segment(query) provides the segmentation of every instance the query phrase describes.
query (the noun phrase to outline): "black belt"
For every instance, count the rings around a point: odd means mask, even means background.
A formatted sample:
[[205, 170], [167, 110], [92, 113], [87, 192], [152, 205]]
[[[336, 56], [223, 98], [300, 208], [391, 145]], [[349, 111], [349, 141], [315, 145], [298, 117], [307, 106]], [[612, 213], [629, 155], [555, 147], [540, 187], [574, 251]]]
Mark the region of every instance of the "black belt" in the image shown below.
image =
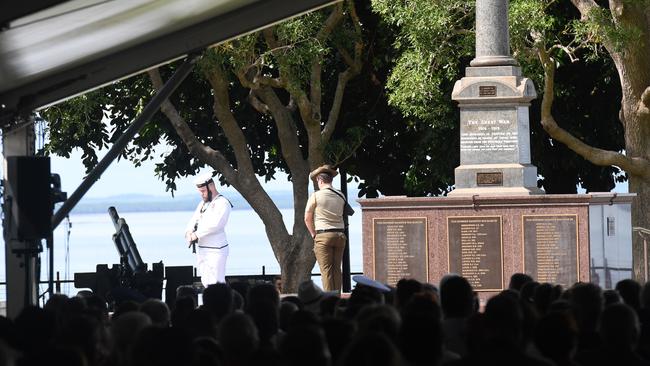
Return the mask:
[[220, 247], [216, 247], [200, 246], [199, 244], [199, 248], [212, 249], [222, 249], [229, 246], [228, 245], [228, 244], [225, 245]]
[[333, 228], [335, 229], [326, 229], [316, 230], [316, 232], [317, 234], [331, 232], [337, 232], [344, 233], [345, 231], [345, 229], [339, 229]]

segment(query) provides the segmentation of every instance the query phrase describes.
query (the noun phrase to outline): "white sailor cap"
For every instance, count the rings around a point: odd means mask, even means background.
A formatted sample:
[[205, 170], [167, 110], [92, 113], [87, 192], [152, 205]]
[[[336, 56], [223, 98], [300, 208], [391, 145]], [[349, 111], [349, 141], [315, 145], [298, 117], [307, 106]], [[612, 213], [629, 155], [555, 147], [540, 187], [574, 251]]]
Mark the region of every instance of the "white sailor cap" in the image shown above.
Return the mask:
[[194, 181], [194, 184], [198, 187], [202, 187], [207, 185], [212, 182], [213, 182], [213, 179], [212, 174], [208, 173], [204, 173], [206, 174], [201, 174], [196, 177]]

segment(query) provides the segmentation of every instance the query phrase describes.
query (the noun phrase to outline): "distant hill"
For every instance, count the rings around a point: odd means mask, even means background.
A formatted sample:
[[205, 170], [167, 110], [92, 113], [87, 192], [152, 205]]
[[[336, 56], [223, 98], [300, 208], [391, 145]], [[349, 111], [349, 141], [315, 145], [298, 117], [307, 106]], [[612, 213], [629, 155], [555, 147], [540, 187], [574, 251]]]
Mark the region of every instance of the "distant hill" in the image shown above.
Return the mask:
[[[193, 211], [196, 207], [199, 201], [198, 195], [183, 195], [174, 197], [168, 196], [145, 195], [139, 194], [127, 194], [107, 197], [95, 198], [83, 198], [75, 207], [72, 212], [76, 214], [91, 213], [106, 213], [109, 206], [115, 206], [119, 212], [144, 212], [167, 211]], [[290, 191], [273, 191], [268, 194], [280, 209], [289, 209], [293, 207], [293, 193]], [[235, 210], [244, 210], [251, 209], [250, 205], [246, 201], [239, 193], [232, 191], [223, 193], [231, 202]], [[349, 195], [352, 206], [356, 205], [357, 190], [350, 190]]]

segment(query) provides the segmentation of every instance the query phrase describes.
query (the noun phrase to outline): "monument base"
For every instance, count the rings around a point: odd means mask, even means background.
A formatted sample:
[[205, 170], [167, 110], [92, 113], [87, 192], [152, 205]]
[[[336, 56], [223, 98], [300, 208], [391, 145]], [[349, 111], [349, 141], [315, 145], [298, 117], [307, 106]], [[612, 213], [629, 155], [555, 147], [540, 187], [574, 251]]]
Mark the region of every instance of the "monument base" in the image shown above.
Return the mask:
[[469, 196], [485, 195], [492, 196], [511, 196], [534, 195], [542, 195], [546, 193], [542, 189], [535, 187], [506, 187], [508, 188], [500, 187], [476, 187], [474, 188], [461, 188], [455, 189], [447, 195], [450, 197]]
[[441, 197], [386, 197], [375, 199], [361, 199], [363, 230], [363, 269], [366, 276], [395, 287], [400, 278], [412, 278], [437, 285], [445, 274], [454, 273], [465, 276], [484, 300], [506, 288], [511, 275], [518, 272], [528, 273], [540, 283], [547, 282], [568, 287], [579, 281], [591, 281], [609, 289], [622, 278], [630, 278], [632, 274], [630, 207], [634, 194], [533, 195], [503, 196], [500, 191], [499, 195], [484, 195]]
[[455, 169], [455, 173], [456, 189], [449, 193], [448, 196], [462, 196], [482, 194], [493, 195], [497, 196], [504, 195], [520, 195], [543, 194], [546, 193], [537, 187], [537, 168], [530, 164], [518, 164], [487, 164], [461, 165]]

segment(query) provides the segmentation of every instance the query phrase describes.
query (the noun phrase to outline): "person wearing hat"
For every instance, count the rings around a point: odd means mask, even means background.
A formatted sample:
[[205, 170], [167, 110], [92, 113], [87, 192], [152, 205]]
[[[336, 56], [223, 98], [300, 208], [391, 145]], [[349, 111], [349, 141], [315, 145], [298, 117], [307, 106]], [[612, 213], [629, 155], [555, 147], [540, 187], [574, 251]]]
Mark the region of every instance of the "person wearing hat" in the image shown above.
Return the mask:
[[218, 282], [225, 283], [225, 272], [226, 262], [229, 251], [225, 228], [228, 221], [232, 206], [228, 200], [218, 192], [211, 174], [202, 174], [197, 177], [194, 182], [202, 198], [186, 228], [185, 238], [190, 246], [195, 244], [197, 256], [197, 269], [204, 287]]
[[341, 287], [341, 265], [346, 241], [344, 220], [343, 218], [344, 206], [346, 202], [343, 195], [332, 187], [332, 179], [339, 173], [329, 165], [322, 165], [310, 173], [310, 178], [317, 182], [318, 190], [313, 193], [308, 200], [305, 211], [304, 220], [308, 230], [314, 240], [314, 252], [321, 271], [322, 281], [325, 291], [339, 291]]
[[312, 281], [314, 280], [308, 280], [303, 282], [299, 286], [297, 296], [300, 301], [303, 305], [304, 310], [311, 312], [315, 314], [320, 315], [320, 304], [325, 298], [338, 295], [338, 291], [329, 291], [325, 292]]

